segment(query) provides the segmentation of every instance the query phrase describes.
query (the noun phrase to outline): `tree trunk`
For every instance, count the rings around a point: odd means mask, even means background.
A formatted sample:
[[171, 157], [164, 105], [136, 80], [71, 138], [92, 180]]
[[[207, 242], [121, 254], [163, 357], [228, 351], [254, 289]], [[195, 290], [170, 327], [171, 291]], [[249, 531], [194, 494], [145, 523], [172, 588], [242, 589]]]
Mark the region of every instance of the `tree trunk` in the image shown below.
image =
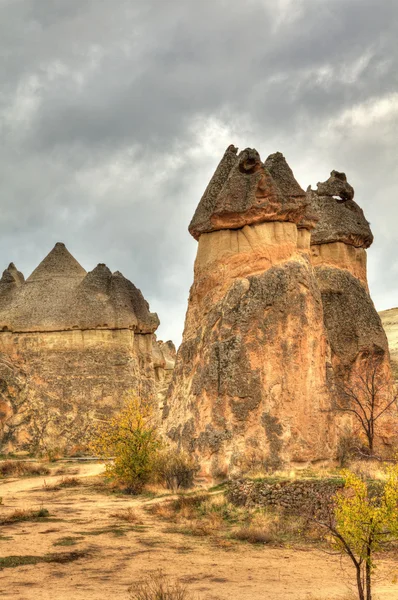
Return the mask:
[[361, 575], [361, 569], [359, 565], [356, 566], [357, 575], [357, 579], [358, 599], [361, 600], [365, 600], [365, 598], [362, 580]]
[[366, 577], [365, 575], [366, 583], [366, 600], [372, 600], [371, 589], [371, 567], [370, 563], [371, 555], [371, 550], [369, 546], [368, 545], [367, 551], [366, 570]]
[[370, 454], [373, 455], [374, 439], [374, 433], [371, 433], [373, 432], [369, 430], [367, 433], [368, 445]]

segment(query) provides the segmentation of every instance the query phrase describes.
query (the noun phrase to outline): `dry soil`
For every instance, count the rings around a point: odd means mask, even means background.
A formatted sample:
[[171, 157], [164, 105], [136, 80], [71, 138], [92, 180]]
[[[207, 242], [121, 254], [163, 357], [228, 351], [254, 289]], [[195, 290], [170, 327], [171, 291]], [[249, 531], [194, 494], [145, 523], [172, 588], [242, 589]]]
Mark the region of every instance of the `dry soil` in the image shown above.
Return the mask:
[[[126, 600], [130, 597], [128, 589], [147, 575], [159, 569], [185, 583], [195, 597], [205, 600], [310, 600], [328, 600], [346, 597], [350, 571], [349, 563], [322, 551], [275, 548], [238, 543], [229, 548], [218, 548], [211, 539], [166, 532], [168, 525], [144, 510], [151, 503], [165, 500], [109, 495], [98, 493], [85, 486], [57, 491], [45, 491], [42, 484], [52, 485], [61, 480], [60, 475], [1, 481], [0, 491], [3, 501], [0, 511], [1, 517], [18, 509], [48, 508], [52, 518], [46, 522], [21, 522], [0, 527], [0, 557], [28, 555], [39, 556], [57, 552], [86, 551], [87, 555], [73, 562], [63, 564], [43, 563], [0, 570], [0, 597], [11, 600]], [[393, 583], [394, 560], [383, 560], [379, 570], [380, 580], [376, 590], [379, 600], [398, 600], [398, 584]], [[133, 508], [142, 523], [127, 523], [110, 516], [129, 507]], [[95, 464], [86, 464], [78, 467], [81, 479], [100, 474], [104, 466]], [[72, 546], [56, 545], [71, 537]]]

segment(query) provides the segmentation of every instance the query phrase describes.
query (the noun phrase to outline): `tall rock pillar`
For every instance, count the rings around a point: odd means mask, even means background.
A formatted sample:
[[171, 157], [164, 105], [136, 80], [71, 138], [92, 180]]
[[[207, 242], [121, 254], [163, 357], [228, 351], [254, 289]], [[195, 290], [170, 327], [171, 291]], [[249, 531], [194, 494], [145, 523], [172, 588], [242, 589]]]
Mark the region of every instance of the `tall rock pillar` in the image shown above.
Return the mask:
[[315, 223], [308, 209], [309, 202], [280, 152], [272, 155], [263, 164], [256, 150], [248, 149], [238, 154], [236, 147], [230, 146], [225, 153], [198, 206], [189, 228], [190, 232], [199, 242], [182, 343], [178, 352], [173, 377], [164, 411], [164, 425], [167, 436], [181, 447], [197, 456], [203, 475], [217, 477], [239, 470], [253, 460], [276, 467], [285, 461], [310, 461], [330, 458], [335, 442], [327, 383], [326, 365], [329, 349], [324, 327], [321, 298], [309, 258], [310, 231]]
[[[388, 343], [381, 321], [369, 293], [366, 266], [366, 250], [373, 242], [372, 232], [362, 210], [354, 200], [354, 189], [348, 184], [345, 174], [333, 170], [327, 182], [317, 183], [317, 190], [307, 189], [307, 197], [317, 218], [317, 224], [311, 234], [311, 259], [322, 298], [324, 319], [331, 350], [331, 359], [337, 404], [340, 405], [339, 395], [352, 391], [358, 396], [364, 407], [370, 400], [369, 391], [373, 379], [378, 390], [376, 401], [381, 407], [386, 406], [392, 396], [392, 379]], [[378, 423], [379, 441], [389, 444], [397, 434], [396, 407], [392, 406]], [[345, 419], [336, 419], [341, 425], [347, 425], [347, 413]], [[355, 420], [349, 427], [355, 426]]]

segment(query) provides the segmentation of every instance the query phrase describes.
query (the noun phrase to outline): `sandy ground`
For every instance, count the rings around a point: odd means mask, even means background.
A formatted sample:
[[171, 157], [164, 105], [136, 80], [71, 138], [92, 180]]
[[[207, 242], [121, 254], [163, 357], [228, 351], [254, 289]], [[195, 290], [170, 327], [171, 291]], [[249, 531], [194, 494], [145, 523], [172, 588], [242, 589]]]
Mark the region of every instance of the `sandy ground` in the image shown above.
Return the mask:
[[[322, 552], [253, 546], [239, 543], [231, 550], [215, 547], [211, 539], [164, 532], [168, 525], [145, 512], [145, 506], [157, 500], [138, 499], [95, 493], [84, 487], [51, 492], [43, 490], [44, 479], [49, 486], [62, 478], [49, 476], [1, 482], [0, 494], [3, 498], [0, 514], [5, 514], [18, 508], [33, 509], [45, 507], [56, 520], [48, 522], [25, 522], [1, 527], [0, 555], [4, 557], [12, 555], [44, 555], [48, 553], [87, 550], [89, 555], [67, 564], [40, 564], [3, 569], [0, 573], [0, 598], [16, 600], [120, 600], [129, 600], [128, 588], [148, 574], [158, 569], [185, 582], [196, 598], [204, 600], [291, 600], [329, 600], [346, 597], [350, 570], [348, 563], [341, 563], [339, 558]], [[398, 600], [398, 584], [393, 583], [393, 561], [383, 561], [380, 570], [381, 582], [376, 589], [376, 596], [381, 600]], [[132, 506], [144, 523], [138, 527], [118, 520], [109, 515]], [[100, 465], [86, 464], [77, 466], [79, 478], [96, 475], [104, 468]], [[61, 537], [74, 536], [79, 538], [77, 545], [69, 547], [54, 545]], [[122, 536], [110, 530], [116, 526], [127, 529]]]

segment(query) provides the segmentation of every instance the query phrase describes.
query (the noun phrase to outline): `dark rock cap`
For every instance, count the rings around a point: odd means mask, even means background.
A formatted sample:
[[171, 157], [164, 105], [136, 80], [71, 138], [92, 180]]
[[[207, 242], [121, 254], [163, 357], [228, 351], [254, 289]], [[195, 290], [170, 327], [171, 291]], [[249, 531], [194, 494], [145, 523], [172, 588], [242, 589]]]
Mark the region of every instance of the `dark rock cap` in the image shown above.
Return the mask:
[[315, 225], [307, 215], [308, 200], [305, 193], [300, 187], [281, 153], [275, 153], [268, 158], [264, 165], [261, 160], [257, 150], [248, 148], [237, 154], [237, 148], [231, 144], [227, 149], [206, 189], [189, 226], [190, 233], [197, 239], [204, 233], [225, 229], [237, 229], [252, 224], [270, 221], [289, 221], [297, 224], [304, 222], [303, 226], [313, 227]]
[[367, 248], [373, 243], [373, 234], [362, 210], [354, 200], [354, 190], [348, 182], [344, 173], [332, 171], [330, 177], [326, 182], [318, 183], [315, 191], [308, 187], [307, 194], [312, 209], [317, 216], [318, 222], [311, 234], [311, 245], [316, 245], [337, 242], [342, 242], [360, 248]]

